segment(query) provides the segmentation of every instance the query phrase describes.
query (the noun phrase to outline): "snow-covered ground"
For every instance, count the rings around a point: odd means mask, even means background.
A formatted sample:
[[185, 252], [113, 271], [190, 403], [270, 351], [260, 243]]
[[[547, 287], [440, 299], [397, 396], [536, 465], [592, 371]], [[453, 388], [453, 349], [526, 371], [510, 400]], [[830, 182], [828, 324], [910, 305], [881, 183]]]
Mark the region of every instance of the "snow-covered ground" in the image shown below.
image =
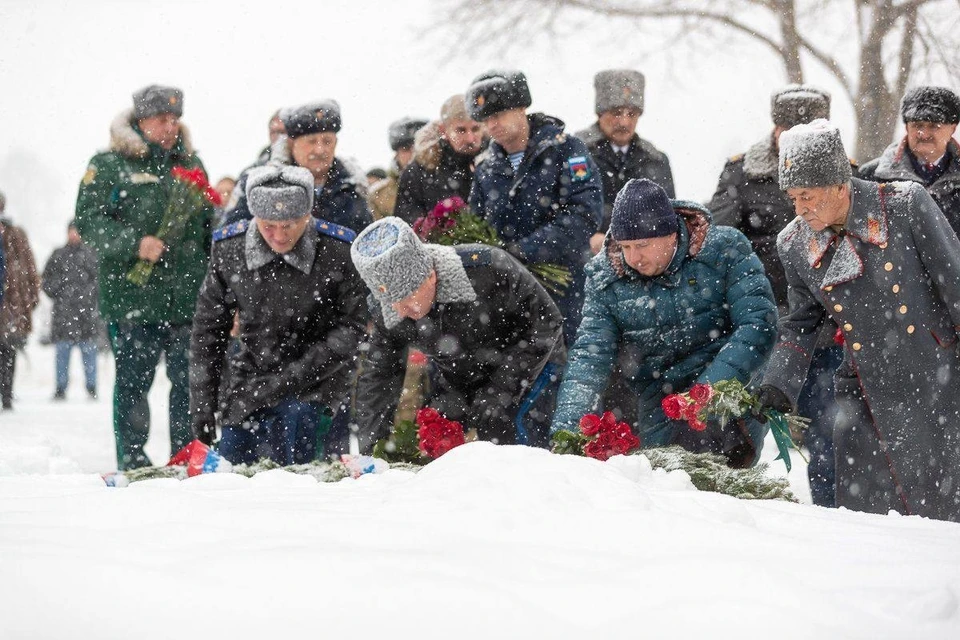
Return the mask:
[[[76, 382], [66, 403], [52, 404], [52, 350], [32, 345], [19, 370], [15, 411], [0, 413], [0, 639], [62, 638], [289, 637], [510, 638], [960, 638], [960, 525], [900, 516], [877, 516], [777, 502], [749, 502], [693, 490], [685, 475], [652, 472], [641, 457], [621, 458], [605, 463], [523, 448], [473, 444], [456, 449], [417, 474], [395, 471], [327, 485], [277, 470], [249, 479], [225, 474], [139, 483], [125, 489], [105, 488], [98, 474], [115, 467], [110, 419], [110, 359], [102, 357], [101, 400], [89, 402]], [[164, 461], [170, 445], [157, 428], [147, 448], [154, 461]], [[152, 397], [157, 423], [163, 424], [165, 381], [161, 373]], [[806, 500], [801, 462], [790, 478], [795, 490]]]

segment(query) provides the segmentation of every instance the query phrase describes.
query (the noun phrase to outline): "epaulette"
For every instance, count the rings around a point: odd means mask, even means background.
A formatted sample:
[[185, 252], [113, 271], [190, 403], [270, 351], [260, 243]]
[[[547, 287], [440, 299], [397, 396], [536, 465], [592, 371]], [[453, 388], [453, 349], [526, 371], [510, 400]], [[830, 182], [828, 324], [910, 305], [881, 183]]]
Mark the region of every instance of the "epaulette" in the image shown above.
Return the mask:
[[737, 162], [743, 159], [745, 155], [745, 154], [741, 153], [730, 157], [727, 162]]
[[455, 248], [465, 267], [474, 266], [482, 266], [489, 265], [492, 259], [492, 255], [489, 248], [473, 248], [469, 249], [465, 248]]
[[212, 237], [213, 241], [216, 242], [234, 237], [245, 232], [249, 226], [250, 220], [244, 219], [220, 228], [214, 231]]
[[357, 235], [355, 231], [347, 227], [336, 224], [323, 219], [318, 218], [316, 221], [316, 227], [317, 231], [323, 234], [351, 244]]

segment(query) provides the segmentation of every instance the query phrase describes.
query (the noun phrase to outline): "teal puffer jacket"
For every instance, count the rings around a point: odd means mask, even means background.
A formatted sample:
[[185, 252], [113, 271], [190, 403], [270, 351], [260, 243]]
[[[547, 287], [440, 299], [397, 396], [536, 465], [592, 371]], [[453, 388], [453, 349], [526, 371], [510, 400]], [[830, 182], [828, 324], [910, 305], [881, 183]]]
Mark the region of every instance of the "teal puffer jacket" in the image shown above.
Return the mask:
[[[645, 448], [679, 443], [689, 449], [722, 452], [724, 435], [714, 434], [714, 444], [691, 442], [691, 431], [683, 422], [668, 420], [661, 409], [661, 401], [666, 394], [688, 390], [693, 384], [735, 378], [746, 384], [763, 365], [776, 340], [777, 311], [771, 288], [761, 263], [745, 236], [735, 228], [711, 225], [709, 211], [694, 202], [671, 201], [684, 223], [680, 228], [677, 252], [663, 275], [646, 279], [626, 264], [618, 244], [608, 234], [605, 251], [594, 257], [586, 268], [588, 277], [583, 315], [559, 395], [553, 430], [575, 430], [582, 415], [596, 410], [614, 362], [618, 362], [639, 403], [639, 435]], [[752, 444], [759, 454], [765, 428], [748, 424]]]

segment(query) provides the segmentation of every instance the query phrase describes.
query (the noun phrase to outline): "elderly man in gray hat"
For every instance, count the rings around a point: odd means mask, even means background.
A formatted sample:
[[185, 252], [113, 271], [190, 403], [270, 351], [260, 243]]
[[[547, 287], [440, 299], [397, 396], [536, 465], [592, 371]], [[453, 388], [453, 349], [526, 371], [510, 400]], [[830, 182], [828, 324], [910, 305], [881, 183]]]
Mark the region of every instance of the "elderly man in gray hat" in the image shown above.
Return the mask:
[[912, 181], [923, 185], [941, 208], [954, 230], [960, 233], [960, 146], [954, 138], [960, 118], [960, 96], [948, 88], [936, 86], [920, 86], [907, 91], [902, 99], [901, 114], [906, 130], [903, 140], [889, 146], [880, 157], [865, 164], [861, 170], [861, 177], [879, 182], [896, 181]]
[[[780, 135], [795, 125], [808, 123], [819, 118], [829, 119], [831, 99], [829, 93], [813, 86], [793, 84], [777, 90], [771, 95], [770, 108], [773, 129], [743, 153], [730, 158], [722, 171], [715, 194], [708, 206], [712, 213], [714, 223], [735, 227], [746, 235], [758, 256], [771, 283], [781, 317], [787, 313], [787, 283], [776, 246], [777, 235], [795, 216], [793, 204], [781, 188], [778, 179], [778, 152]], [[836, 326], [827, 321], [813, 357], [807, 380], [798, 400], [799, 412], [812, 420], [801, 438], [811, 454], [807, 470], [813, 503], [821, 506], [833, 506], [835, 478], [832, 436], [836, 412], [833, 387], [834, 372], [842, 359], [842, 349], [833, 342]]]
[[[245, 196], [254, 219], [241, 221], [216, 231], [210, 266], [199, 295], [191, 343], [191, 413], [196, 436], [209, 445], [214, 441], [218, 419], [222, 429], [219, 452], [233, 463], [250, 463], [266, 457], [280, 464], [304, 463], [321, 454], [330, 411], [339, 411], [347, 392], [367, 318], [364, 302], [365, 288], [350, 260], [349, 250], [354, 234], [350, 229], [311, 217], [315, 182], [310, 171], [302, 167], [265, 165], [248, 171]], [[235, 316], [239, 319], [238, 348], [223, 362]]]
[[785, 412], [793, 409], [822, 326], [829, 316], [842, 330], [845, 355], [834, 380], [839, 411], [834, 430], [838, 507], [883, 514], [890, 511], [960, 522], [960, 382], [960, 241], [931, 197], [919, 184], [906, 182], [878, 184], [854, 178], [838, 130], [824, 119], [794, 127], [779, 138], [779, 183], [794, 203], [797, 216], [778, 236], [778, 250], [786, 273], [790, 311], [780, 322], [780, 337], [759, 390], [762, 404]]
[[399, 218], [389, 216], [369, 226], [357, 239], [350, 250], [353, 261], [372, 294], [369, 299], [373, 321], [368, 358], [361, 371], [356, 398], [356, 415], [361, 451], [369, 450], [378, 439], [387, 435], [399, 399], [407, 349], [413, 347], [430, 356], [436, 368], [428, 405], [475, 432], [480, 439], [502, 443], [546, 446], [559, 372], [565, 360], [561, 315], [554, 301], [532, 275], [504, 250], [481, 245], [442, 246], [422, 243], [409, 226]]

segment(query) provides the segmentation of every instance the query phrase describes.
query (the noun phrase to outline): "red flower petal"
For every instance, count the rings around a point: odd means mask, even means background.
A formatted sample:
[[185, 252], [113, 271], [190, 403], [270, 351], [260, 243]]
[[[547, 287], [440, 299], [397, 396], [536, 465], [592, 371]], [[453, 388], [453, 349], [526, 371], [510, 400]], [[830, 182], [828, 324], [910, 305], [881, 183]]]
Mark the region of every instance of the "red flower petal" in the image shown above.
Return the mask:
[[590, 437], [596, 435], [599, 431], [601, 423], [601, 418], [595, 414], [588, 414], [582, 417], [579, 423], [580, 432]]

